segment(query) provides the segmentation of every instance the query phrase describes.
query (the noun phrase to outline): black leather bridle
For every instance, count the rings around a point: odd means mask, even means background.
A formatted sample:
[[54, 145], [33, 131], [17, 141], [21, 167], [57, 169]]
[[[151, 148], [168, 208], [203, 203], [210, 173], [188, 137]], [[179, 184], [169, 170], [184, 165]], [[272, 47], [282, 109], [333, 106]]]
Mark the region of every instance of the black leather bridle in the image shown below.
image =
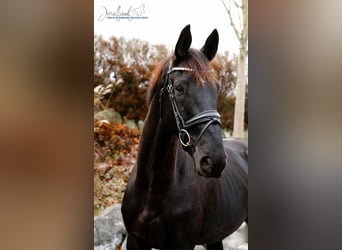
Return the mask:
[[[170, 74], [176, 71], [187, 71], [191, 72], [194, 69], [183, 67], [171, 67], [171, 62], [166, 77], [167, 77], [163, 87], [160, 92], [160, 105], [161, 107], [162, 97], [165, 88], [167, 89], [169, 97], [172, 107], [177, 126], [178, 129], [179, 139], [182, 145], [186, 147], [196, 146], [202, 136], [208, 127], [214, 123], [218, 123], [221, 127], [220, 114], [215, 110], [208, 110], [201, 112], [193, 117], [186, 121], [184, 119], [179, 111], [174, 94], [172, 82], [170, 78]], [[197, 140], [194, 140], [194, 143], [191, 143], [191, 136], [187, 130], [188, 128], [205, 123], [205, 124], [198, 136]]]

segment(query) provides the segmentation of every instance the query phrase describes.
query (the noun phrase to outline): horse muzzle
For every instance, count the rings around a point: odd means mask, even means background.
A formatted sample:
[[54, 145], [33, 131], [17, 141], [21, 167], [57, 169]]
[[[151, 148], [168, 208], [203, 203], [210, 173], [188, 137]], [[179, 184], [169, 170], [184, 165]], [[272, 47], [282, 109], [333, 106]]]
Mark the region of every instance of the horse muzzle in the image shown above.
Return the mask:
[[218, 178], [220, 177], [222, 172], [225, 167], [226, 163], [226, 158], [225, 156], [217, 155], [212, 156], [204, 155], [206, 156], [202, 156], [197, 164], [199, 165], [196, 167], [198, 174], [204, 177], [209, 178]]

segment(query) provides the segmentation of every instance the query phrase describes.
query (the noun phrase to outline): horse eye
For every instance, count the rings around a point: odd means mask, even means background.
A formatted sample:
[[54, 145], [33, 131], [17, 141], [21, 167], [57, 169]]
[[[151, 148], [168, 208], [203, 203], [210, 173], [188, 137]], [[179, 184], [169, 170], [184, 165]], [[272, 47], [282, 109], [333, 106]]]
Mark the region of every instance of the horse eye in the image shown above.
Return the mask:
[[177, 87], [176, 85], [176, 90], [181, 93], [184, 93], [184, 87], [182, 85], [178, 85]]

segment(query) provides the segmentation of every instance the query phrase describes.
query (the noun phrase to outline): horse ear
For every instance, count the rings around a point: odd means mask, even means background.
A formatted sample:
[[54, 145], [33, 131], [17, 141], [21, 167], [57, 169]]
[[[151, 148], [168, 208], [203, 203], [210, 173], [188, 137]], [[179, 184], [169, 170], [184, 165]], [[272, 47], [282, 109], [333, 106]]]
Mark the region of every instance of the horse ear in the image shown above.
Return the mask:
[[176, 45], [175, 49], [175, 53], [176, 59], [184, 58], [188, 53], [192, 40], [192, 38], [190, 28], [190, 24], [186, 26], [185, 26], [181, 32]]
[[218, 47], [219, 38], [218, 31], [215, 29], [214, 29], [207, 39], [204, 45], [201, 49], [201, 52], [205, 54], [209, 61], [210, 61], [215, 57]]

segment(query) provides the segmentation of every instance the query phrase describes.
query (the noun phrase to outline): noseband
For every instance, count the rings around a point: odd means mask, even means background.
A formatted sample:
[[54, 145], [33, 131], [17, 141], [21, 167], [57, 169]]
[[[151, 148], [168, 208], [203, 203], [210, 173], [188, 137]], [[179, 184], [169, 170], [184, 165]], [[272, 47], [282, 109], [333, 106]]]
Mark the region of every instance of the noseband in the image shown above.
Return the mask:
[[[194, 70], [190, 68], [180, 67], [175, 67], [171, 68], [171, 63], [169, 69], [167, 73], [167, 78], [163, 87], [160, 92], [160, 106], [161, 104], [162, 97], [165, 87], [166, 87], [172, 107], [177, 126], [178, 129], [179, 139], [182, 145], [186, 147], [196, 146], [202, 136], [208, 127], [214, 123], [218, 123], [221, 127], [220, 114], [215, 110], [208, 110], [201, 112], [193, 117], [186, 121], [184, 119], [179, 111], [174, 94], [172, 82], [170, 78], [170, 74], [176, 71], [188, 71], [190, 72]], [[191, 136], [187, 130], [188, 128], [205, 123], [205, 124], [198, 136], [197, 141], [196, 139], [192, 145], [191, 141]]]

